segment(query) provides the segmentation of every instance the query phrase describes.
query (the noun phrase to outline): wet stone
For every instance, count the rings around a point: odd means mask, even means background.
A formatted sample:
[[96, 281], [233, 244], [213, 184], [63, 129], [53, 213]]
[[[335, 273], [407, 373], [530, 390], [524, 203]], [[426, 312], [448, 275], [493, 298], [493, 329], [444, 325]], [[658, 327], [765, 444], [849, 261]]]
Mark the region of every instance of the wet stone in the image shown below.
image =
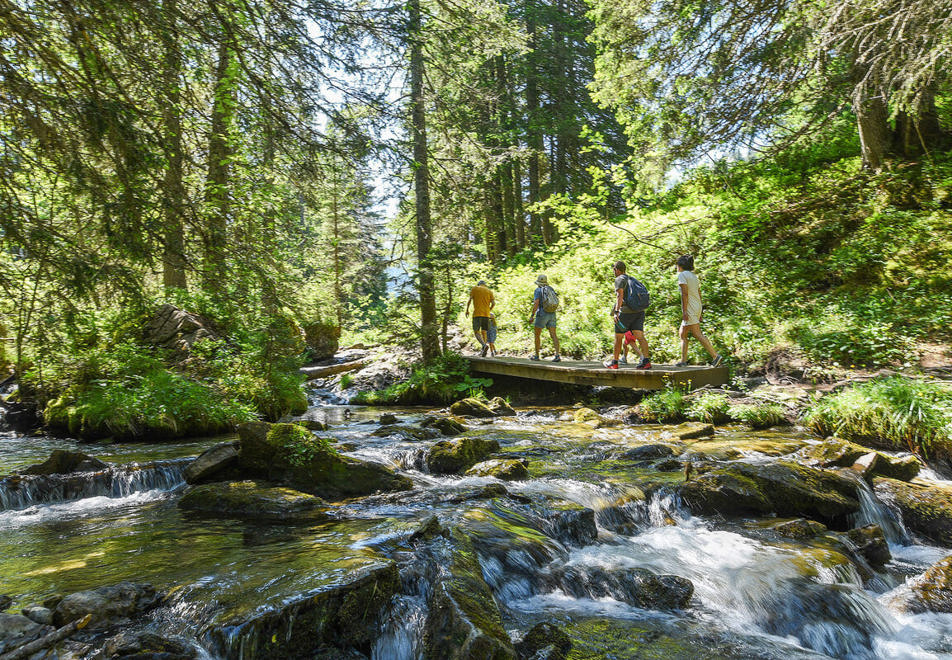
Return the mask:
[[8, 609], [14, 600], [8, 596], [0, 594], [0, 611]]
[[683, 609], [689, 603], [694, 591], [693, 583], [686, 578], [673, 575], [657, 575], [646, 569], [638, 568], [630, 568], [611, 570], [598, 566], [584, 566], [575, 565], [558, 568], [553, 573], [553, 578], [557, 586], [567, 593], [577, 598], [589, 597], [594, 598], [610, 597], [640, 608], [662, 610]]
[[794, 520], [786, 521], [770, 527], [780, 535], [788, 538], [799, 539], [803, 539], [812, 538], [826, 531], [826, 526], [816, 521], [801, 518]]
[[77, 472], [86, 472], [103, 470], [109, 467], [109, 464], [84, 453], [64, 450], [54, 450], [48, 459], [42, 463], [30, 466], [23, 471], [24, 474], [33, 475], [42, 475], [63, 474]]
[[499, 451], [498, 441], [472, 437], [465, 437], [450, 441], [440, 441], [433, 446], [426, 458], [427, 469], [433, 474], [458, 474], [480, 462], [493, 452]]
[[0, 613], [0, 654], [34, 640], [47, 633], [51, 628], [37, 623], [20, 614]]
[[883, 531], [879, 525], [872, 524], [859, 528], [855, 528], [847, 532], [848, 539], [856, 546], [855, 550], [867, 560], [873, 567], [881, 567], [891, 560], [891, 555]]
[[465, 417], [477, 417], [488, 418], [495, 417], [496, 413], [488, 406], [484, 403], [474, 398], [465, 398], [452, 404], [450, 409], [453, 414]]
[[525, 460], [507, 459], [493, 459], [478, 463], [466, 471], [466, 476], [493, 477], [507, 481], [528, 479], [529, 475]]
[[911, 483], [877, 476], [872, 482], [876, 494], [882, 502], [894, 504], [900, 511], [904, 525], [911, 531], [944, 546], [952, 546], [952, 488], [937, 484]]
[[431, 416], [424, 419], [420, 424], [425, 428], [436, 428], [443, 436], [456, 436], [466, 432], [466, 427], [462, 424], [448, 417], [441, 417]]
[[22, 610], [22, 614], [31, 620], [42, 625], [53, 625], [53, 612], [48, 608], [38, 605], [34, 605], [25, 608]]
[[673, 455], [674, 451], [670, 446], [662, 444], [647, 444], [627, 450], [618, 456], [619, 459], [637, 461], [668, 457]]
[[127, 658], [131, 657], [137, 660], [191, 660], [199, 656], [196, 648], [182, 640], [142, 630], [133, 631], [123, 631], [107, 640], [102, 649], [102, 656], [109, 658]]
[[221, 475], [234, 471], [238, 464], [238, 447], [236, 442], [219, 444], [205, 451], [187, 466], [184, 473], [186, 482], [190, 484], [196, 484], [211, 480]]
[[399, 423], [400, 420], [394, 414], [388, 413], [380, 415], [379, 422], [382, 425], [393, 425]]
[[697, 439], [714, 436], [715, 432], [714, 426], [708, 423], [688, 422], [676, 426], [669, 431], [672, 436], [680, 440], [684, 440]]
[[516, 416], [516, 412], [504, 398], [500, 397], [496, 397], [489, 401], [488, 406], [491, 411], [497, 416]]
[[914, 613], [932, 612], [947, 613], [952, 613], [952, 555], [944, 558], [929, 568], [921, 575], [906, 583], [894, 596], [891, 604], [899, 609]]
[[573, 419], [576, 423], [592, 423], [597, 424], [601, 422], [603, 418], [599, 413], [589, 408], [582, 408], [574, 412]]
[[323, 508], [327, 505], [321, 498], [294, 490], [251, 481], [223, 482], [200, 485], [190, 488], [179, 501], [179, 507], [186, 510], [218, 515], [291, 521], [308, 520], [321, 520], [327, 517]]
[[572, 648], [571, 638], [557, 625], [547, 622], [534, 625], [516, 645], [516, 649], [519, 655], [520, 659], [543, 658], [547, 660], [567, 660], [568, 655]]
[[831, 439], [827, 439], [821, 443], [807, 446], [799, 452], [799, 458], [807, 463], [823, 467], [850, 467], [858, 459], [870, 450], [854, 443]]
[[401, 436], [409, 440], [418, 440], [418, 441], [435, 439], [441, 435], [440, 430], [433, 428], [426, 428], [409, 425], [384, 425], [373, 431], [372, 435], [376, 437]]
[[432, 540], [439, 536], [443, 536], [447, 535], [447, 531], [442, 526], [437, 516], [431, 515], [426, 518], [420, 525], [417, 530], [412, 533], [408, 539], [412, 542], [422, 541], [427, 542]]
[[71, 594], [63, 598], [54, 610], [54, 624], [59, 627], [80, 619], [89, 614], [94, 615], [86, 629], [94, 630], [107, 628], [124, 622], [143, 613], [158, 604], [162, 597], [150, 584], [137, 584], [129, 582], [122, 582], [118, 584]]

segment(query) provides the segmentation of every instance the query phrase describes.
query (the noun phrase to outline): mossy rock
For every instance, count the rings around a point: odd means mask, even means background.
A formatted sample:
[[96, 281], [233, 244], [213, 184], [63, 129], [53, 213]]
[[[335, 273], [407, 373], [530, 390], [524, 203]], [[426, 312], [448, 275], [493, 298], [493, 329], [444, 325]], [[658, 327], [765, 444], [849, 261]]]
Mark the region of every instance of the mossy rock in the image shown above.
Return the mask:
[[466, 534], [457, 529], [452, 534], [455, 547], [451, 552], [444, 567], [446, 576], [434, 585], [423, 637], [423, 657], [429, 660], [515, 660], [518, 656], [502, 624], [502, 619], [491, 590], [483, 578], [481, 566], [474, 547]]
[[681, 495], [692, 508], [701, 513], [731, 515], [775, 513], [779, 515], [798, 515], [817, 519], [835, 528], [848, 529], [848, 517], [859, 510], [856, 483], [836, 473], [808, 467], [789, 462], [780, 462], [759, 465], [736, 463], [706, 472], [687, 482], [681, 488]]
[[547, 660], [567, 660], [572, 644], [571, 638], [558, 626], [549, 622], [543, 622], [536, 625], [516, 644], [516, 648], [521, 658], [543, 657]]
[[679, 440], [689, 440], [709, 437], [713, 437], [715, 433], [715, 429], [713, 424], [700, 422], [686, 422], [678, 425], [668, 430], [668, 433]]
[[923, 574], [908, 582], [893, 600], [892, 604], [899, 609], [914, 613], [932, 612], [945, 613], [952, 613], [952, 555], [944, 558], [926, 570]]
[[43, 475], [64, 474], [78, 472], [100, 471], [108, 468], [109, 464], [84, 453], [57, 449], [53, 451], [44, 463], [32, 465], [24, 470], [22, 474], [33, 475]]
[[602, 416], [592, 409], [583, 407], [574, 412], [573, 419], [576, 423], [600, 423], [602, 420]]
[[442, 441], [435, 444], [428, 453], [425, 460], [428, 470], [435, 474], [458, 474], [473, 466], [501, 448], [496, 440], [489, 440], [473, 437], [465, 437], [450, 441]]
[[881, 477], [873, 479], [874, 489], [878, 497], [885, 502], [893, 504], [899, 509], [904, 524], [908, 530], [946, 547], [952, 546], [952, 488], [942, 485], [907, 482]]
[[796, 539], [805, 539], [812, 538], [827, 531], [827, 527], [819, 522], [802, 518], [785, 521], [771, 526], [771, 528], [781, 536]]
[[883, 531], [879, 525], [872, 524], [849, 530], [847, 536], [855, 547], [855, 551], [862, 556], [874, 567], [880, 568], [890, 561], [892, 557]]
[[186, 482], [191, 485], [216, 480], [226, 480], [235, 472], [238, 464], [238, 448], [236, 442], [220, 443], [201, 454], [186, 467], [184, 474]]
[[504, 398], [500, 397], [495, 397], [489, 401], [488, 406], [491, 411], [497, 416], [516, 416], [516, 412]]
[[437, 428], [421, 427], [404, 424], [392, 424], [381, 426], [373, 431], [371, 435], [377, 437], [400, 436], [408, 440], [413, 440], [418, 441], [429, 440], [440, 437], [441, 433]]
[[327, 504], [318, 497], [291, 489], [250, 481], [222, 482], [193, 486], [180, 499], [178, 506], [184, 510], [226, 516], [283, 520], [319, 520], [327, 517], [324, 508]]
[[885, 454], [880, 454], [881, 459], [877, 467], [877, 473], [884, 477], [895, 479], [902, 481], [910, 481], [918, 475], [922, 465], [918, 458], [912, 455], [896, 457]]
[[456, 402], [451, 405], [450, 409], [453, 414], [465, 417], [474, 417], [489, 418], [497, 416], [491, 408], [481, 401], [472, 397], [468, 397]]
[[455, 420], [448, 417], [441, 417], [431, 416], [424, 419], [420, 424], [425, 428], [432, 428], [436, 429], [445, 436], [456, 436], [466, 432], [466, 427]]
[[494, 477], [503, 480], [523, 480], [528, 479], [529, 473], [525, 463], [516, 459], [494, 459], [478, 463], [466, 471], [466, 476]]
[[309, 431], [295, 424], [266, 424], [253, 422], [239, 426], [239, 466], [243, 474], [259, 477], [327, 498], [350, 497], [366, 495], [380, 491], [398, 491], [412, 489], [412, 482], [384, 465], [339, 455], [326, 439], [316, 437]]
[[694, 591], [693, 583], [688, 579], [674, 575], [657, 575], [644, 568], [626, 568], [610, 569], [600, 566], [576, 565], [558, 567], [543, 579], [550, 581], [549, 586], [556, 586], [564, 592], [577, 598], [600, 598], [609, 597], [643, 609], [665, 610], [682, 609], [689, 603]]
[[810, 445], [802, 449], [799, 453], [800, 458], [805, 462], [822, 467], [850, 467], [862, 456], [867, 453], [869, 449], [854, 443], [829, 438], [818, 444]]

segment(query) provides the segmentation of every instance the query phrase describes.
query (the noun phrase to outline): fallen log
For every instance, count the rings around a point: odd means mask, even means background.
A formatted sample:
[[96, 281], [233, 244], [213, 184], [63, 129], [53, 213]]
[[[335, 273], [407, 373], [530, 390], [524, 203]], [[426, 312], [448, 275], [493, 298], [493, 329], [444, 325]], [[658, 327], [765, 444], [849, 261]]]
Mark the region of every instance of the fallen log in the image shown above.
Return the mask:
[[37, 652], [48, 648], [68, 637], [86, 626], [92, 619], [93, 614], [88, 614], [81, 619], [72, 622], [36, 640], [32, 641], [4, 654], [0, 655], [0, 660], [24, 660]]
[[300, 370], [308, 380], [323, 378], [340, 373], [361, 369], [369, 364], [369, 360], [355, 360], [326, 366], [302, 367]]

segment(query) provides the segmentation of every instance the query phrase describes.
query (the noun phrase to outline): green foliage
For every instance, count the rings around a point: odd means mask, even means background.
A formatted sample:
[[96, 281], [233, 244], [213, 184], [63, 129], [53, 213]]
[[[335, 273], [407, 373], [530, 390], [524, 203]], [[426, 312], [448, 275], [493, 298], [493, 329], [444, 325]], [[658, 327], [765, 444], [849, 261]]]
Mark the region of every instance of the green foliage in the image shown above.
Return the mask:
[[891, 448], [904, 449], [927, 456], [939, 453], [946, 455], [952, 450], [952, 391], [948, 385], [896, 376], [867, 382], [815, 400], [804, 416], [804, 422], [812, 431], [822, 436], [831, 435], [851, 441], [870, 443]]
[[685, 411], [685, 417], [690, 420], [719, 424], [729, 421], [730, 417], [728, 413], [729, 405], [729, 400], [726, 395], [713, 392], [704, 392], [692, 398]]
[[450, 352], [444, 354], [429, 364], [422, 364], [414, 368], [409, 378], [384, 389], [358, 393], [351, 401], [356, 404], [375, 405], [401, 404], [406, 405], [430, 403], [444, 404], [458, 400], [463, 395], [485, 398], [484, 388], [492, 385], [492, 379], [475, 377], [470, 374], [468, 361], [459, 354]]
[[282, 456], [293, 466], [302, 467], [320, 455], [337, 454], [328, 439], [314, 435], [310, 430], [296, 424], [282, 424], [273, 424], [267, 433], [267, 442], [280, 450]]
[[734, 420], [748, 425], [755, 429], [763, 429], [785, 424], [786, 420], [783, 407], [777, 404], [769, 403], [756, 403], [752, 404], [739, 404], [731, 405], [728, 409], [729, 416]]
[[640, 416], [647, 422], [669, 423], [682, 421], [685, 417], [686, 405], [684, 392], [676, 388], [669, 387], [644, 397], [639, 405]]

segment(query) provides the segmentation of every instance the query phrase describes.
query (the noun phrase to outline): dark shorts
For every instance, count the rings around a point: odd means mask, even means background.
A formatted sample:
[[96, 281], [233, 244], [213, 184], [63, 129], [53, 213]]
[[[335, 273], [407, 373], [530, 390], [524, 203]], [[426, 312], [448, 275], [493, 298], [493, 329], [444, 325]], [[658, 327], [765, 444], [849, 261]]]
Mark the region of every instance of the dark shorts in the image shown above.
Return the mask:
[[474, 316], [473, 319], [473, 328], [474, 332], [484, 331], [489, 332], [489, 325], [490, 317]]
[[632, 313], [624, 313], [620, 314], [615, 324], [615, 330], [616, 334], [623, 334], [628, 331], [644, 331], [645, 311]]

